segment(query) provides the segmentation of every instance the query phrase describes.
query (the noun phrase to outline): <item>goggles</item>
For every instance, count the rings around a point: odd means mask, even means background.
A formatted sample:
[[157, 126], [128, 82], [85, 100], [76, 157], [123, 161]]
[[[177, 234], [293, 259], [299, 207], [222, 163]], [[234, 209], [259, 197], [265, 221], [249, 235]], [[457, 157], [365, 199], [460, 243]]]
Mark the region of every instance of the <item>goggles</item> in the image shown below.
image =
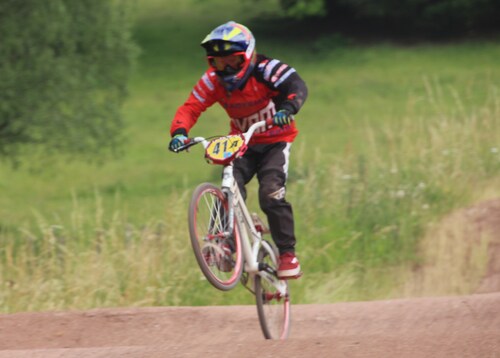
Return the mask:
[[217, 71], [221, 72], [232, 73], [236, 73], [242, 69], [244, 65], [245, 61], [245, 52], [236, 52], [226, 56], [207, 56], [209, 65]]

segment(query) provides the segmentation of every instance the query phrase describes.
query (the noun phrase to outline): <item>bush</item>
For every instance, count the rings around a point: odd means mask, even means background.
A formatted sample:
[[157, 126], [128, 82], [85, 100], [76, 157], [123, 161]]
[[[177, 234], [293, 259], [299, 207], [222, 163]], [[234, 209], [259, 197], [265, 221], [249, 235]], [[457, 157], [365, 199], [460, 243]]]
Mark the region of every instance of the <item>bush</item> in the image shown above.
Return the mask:
[[5, 0], [0, 3], [0, 36], [2, 43], [0, 47], [0, 138], [0, 160], [15, 160], [28, 151], [57, 152], [91, 155], [116, 147], [120, 140], [121, 118], [119, 110], [126, 92], [126, 84], [135, 55], [136, 49], [130, 37], [130, 7], [121, 1], [84, 0], [80, 1], [60, 0], [43, 1], [39, 0]]

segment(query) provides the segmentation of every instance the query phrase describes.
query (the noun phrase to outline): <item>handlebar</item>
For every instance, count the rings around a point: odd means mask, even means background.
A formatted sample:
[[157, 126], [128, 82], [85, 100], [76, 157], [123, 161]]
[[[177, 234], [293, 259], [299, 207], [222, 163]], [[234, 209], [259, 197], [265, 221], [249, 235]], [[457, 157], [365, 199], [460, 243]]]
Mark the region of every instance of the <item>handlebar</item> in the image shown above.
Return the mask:
[[[273, 125], [273, 118], [268, 118], [268, 119], [257, 122], [251, 125], [246, 132], [242, 133], [245, 140], [245, 144], [249, 144], [248, 143], [255, 132], [258, 129], [265, 126], [267, 127]], [[195, 137], [191, 138], [187, 138], [184, 142], [184, 145], [175, 150], [170, 150], [176, 153], [180, 153], [178, 152], [184, 151], [193, 146], [200, 143], [206, 148], [209, 144], [209, 140], [204, 137]]]

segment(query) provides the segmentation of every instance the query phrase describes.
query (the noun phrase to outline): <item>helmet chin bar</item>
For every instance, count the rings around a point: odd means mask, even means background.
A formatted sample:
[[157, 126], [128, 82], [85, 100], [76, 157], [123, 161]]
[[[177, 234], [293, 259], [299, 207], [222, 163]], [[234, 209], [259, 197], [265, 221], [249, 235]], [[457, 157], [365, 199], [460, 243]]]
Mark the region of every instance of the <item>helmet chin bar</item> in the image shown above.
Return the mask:
[[231, 76], [236, 74], [242, 69], [236, 69], [228, 65], [227, 65], [223, 71], [217, 71], [217, 74], [221, 76], [222, 77], [227, 76]]
[[[249, 66], [240, 70], [235, 74], [222, 73], [222, 71], [216, 71], [216, 73], [219, 78], [227, 91], [231, 92], [241, 87], [247, 80], [255, 65], [253, 60], [247, 65]], [[242, 76], [238, 76], [241, 72]]]
[[219, 77], [225, 88], [230, 92], [236, 89], [240, 86], [241, 83], [242, 82], [236, 79], [235, 79], [233, 75], [228, 75], [218, 74]]

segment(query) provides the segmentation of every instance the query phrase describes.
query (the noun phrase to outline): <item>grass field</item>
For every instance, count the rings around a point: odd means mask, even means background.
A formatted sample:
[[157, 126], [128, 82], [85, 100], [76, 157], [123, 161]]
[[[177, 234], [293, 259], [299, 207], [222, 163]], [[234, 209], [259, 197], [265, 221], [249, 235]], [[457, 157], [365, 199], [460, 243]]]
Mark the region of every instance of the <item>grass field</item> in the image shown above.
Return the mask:
[[[288, 198], [294, 205], [297, 220], [298, 252], [306, 276], [291, 286], [296, 304], [387, 297], [398, 283], [398, 270], [422, 259], [415, 249], [430, 222], [438, 222], [443, 215], [463, 205], [499, 195], [500, 153], [500, 44], [486, 41], [403, 46], [387, 43], [364, 45], [315, 34], [295, 42], [278, 38], [263, 19], [269, 16], [249, 7], [249, 3], [227, 5], [225, 0], [214, 1], [210, 7], [197, 0], [169, 3], [151, 0], [139, 3], [135, 38], [143, 50], [130, 85], [130, 95], [124, 107], [127, 141], [122, 156], [99, 166], [77, 162], [55, 162], [50, 165], [31, 163], [33, 170], [14, 170], [6, 166], [0, 167], [0, 312], [108, 306], [234, 304], [252, 303], [252, 297], [241, 287], [230, 293], [219, 293], [202, 280], [189, 246], [186, 219], [190, 191], [201, 181], [217, 181], [220, 169], [206, 164], [199, 149], [187, 154], [173, 155], [167, 151], [169, 122], [207, 65], [198, 42], [215, 26], [230, 19], [247, 23], [257, 35], [257, 50], [292, 64], [309, 85], [310, 97], [297, 119], [300, 134], [293, 146]], [[191, 134], [204, 136], [227, 133], [227, 120], [222, 110], [214, 107], [205, 113]], [[214, 9], [224, 5], [224, 15]], [[256, 208], [254, 197], [249, 199], [251, 207]]]

